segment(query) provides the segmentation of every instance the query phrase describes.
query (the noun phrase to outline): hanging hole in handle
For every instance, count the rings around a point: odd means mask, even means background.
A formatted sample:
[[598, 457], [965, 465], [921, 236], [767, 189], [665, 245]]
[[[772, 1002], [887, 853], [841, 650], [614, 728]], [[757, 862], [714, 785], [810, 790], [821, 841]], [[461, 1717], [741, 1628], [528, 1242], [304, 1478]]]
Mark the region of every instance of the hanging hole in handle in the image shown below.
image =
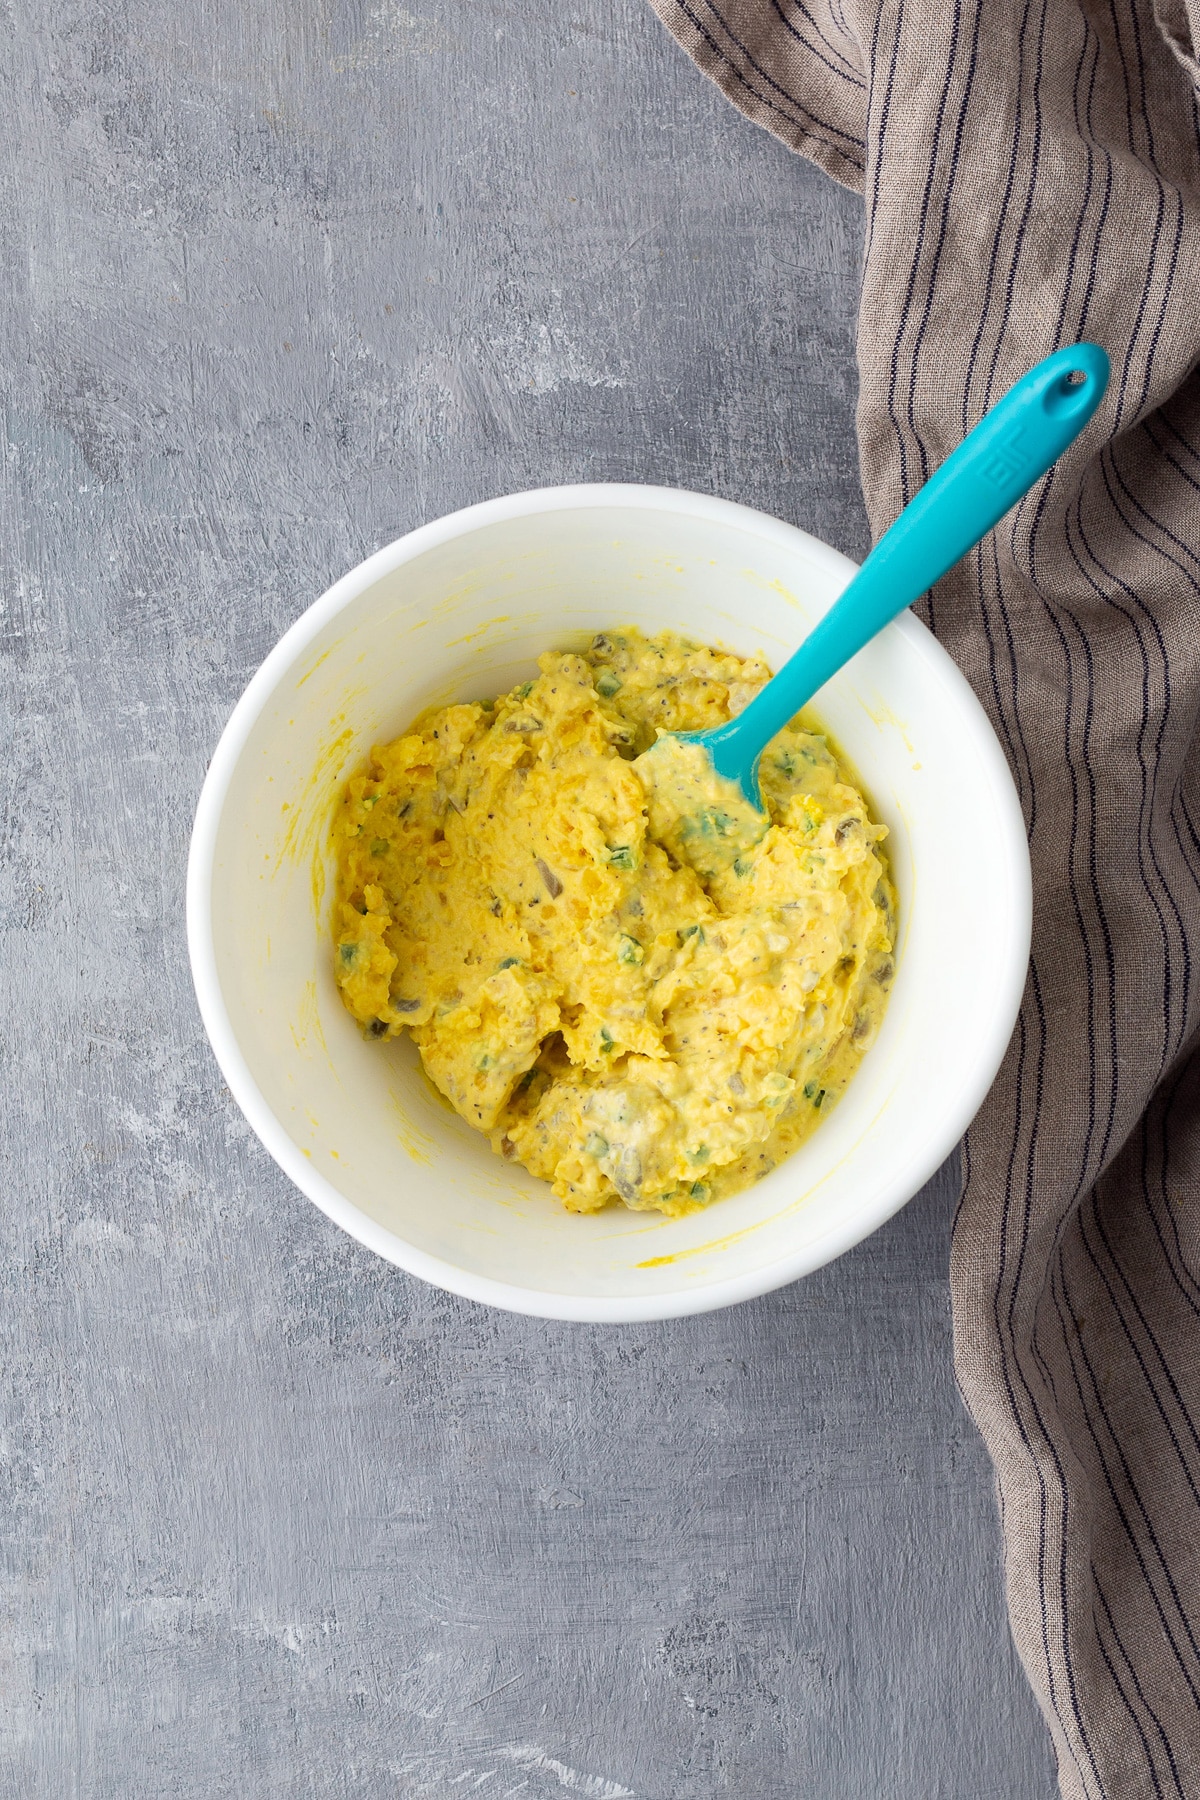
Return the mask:
[[1091, 388], [1088, 373], [1080, 368], [1064, 372], [1054, 381], [1044, 393], [1042, 403], [1045, 410], [1053, 416], [1069, 415], [1089, 403]]

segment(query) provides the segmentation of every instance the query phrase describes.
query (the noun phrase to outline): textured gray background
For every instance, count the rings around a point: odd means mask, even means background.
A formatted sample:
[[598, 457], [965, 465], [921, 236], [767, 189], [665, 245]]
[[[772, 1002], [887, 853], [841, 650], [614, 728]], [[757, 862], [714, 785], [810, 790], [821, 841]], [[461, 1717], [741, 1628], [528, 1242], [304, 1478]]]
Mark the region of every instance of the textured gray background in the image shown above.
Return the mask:
[[754, 502], [859, 553], [866, 542], [851, 431], [859, 203], [734, 116], [633, 0], [567, 11], [557, 0], [418, 0], [420, 16], [385, 0], [10, 0], [2, 7], [0, 590], [0, 1104], [3, 1108], [0, 1480], [0, 1793], [24, 1800], [385, 1796], [620, 1800], [1047, 1800], [1053, 1786], [1047, 1744], [1006, 1635], [989, 1469], [952, 1385], [946, 1268], [953, 1181], [940, 1179], [873, 1241], [801, 1285], [735, 1311], [676, 1324], [607, 1330], [524, 1322], [431, 1292], [361, 1252], [288, 1187], [236, 1115], [204, 1043], [185, 966], [181, 887], [189, 820], [206, 760], [234, 698], [275, 637], [335, 575], [404, 529], [456, 506], [521, 485], [605, 477], [665, 480]]

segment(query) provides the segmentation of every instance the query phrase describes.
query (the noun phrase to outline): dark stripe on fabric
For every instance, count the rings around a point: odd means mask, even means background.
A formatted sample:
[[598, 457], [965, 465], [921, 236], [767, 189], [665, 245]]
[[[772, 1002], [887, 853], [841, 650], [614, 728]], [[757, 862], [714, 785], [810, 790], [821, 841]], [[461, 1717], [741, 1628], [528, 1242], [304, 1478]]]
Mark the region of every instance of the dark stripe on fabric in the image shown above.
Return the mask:
[[[893, 37], [889, 67], [881, 104], [881, 115], [875, 139], [875, 147], [871, 202], [868, 212], [864, 267], [870, 263], [873, 241], [874, 220], [878, 209], [880, 176], [884, 160], [904, 15], [904, 0], [900, 0], [893, 24]], [[880, 33], [882, 28], [883, 8], [879, 5], [876, 14], [870, 65], [872, 77], [869, 93], [869, 110], [873, 112], [874, 78]], [[868, 144], [873, 136], [868, 129]]]
[[1052, 348], [1057, 349], [1063, 343], [1067, 309], [1074, 290], [1074, 275], [1084, 224], [1088, 214], [1094, 177], [1094, 155], [1091, 145], [1086, 142], [1081, 124], [1079, 103], [1082, 72], [1089, 45], [1090, 32], [1086, 22], [1073, 82], [1073, 109], [1077, 135], [1086, 152], [1086, 174], [1083, 196], [1076, 214], [1076, 219], [1059, 308], [1052, 340]]
[[[1198, 898], [1200, 898], [1200, 842], [1197, 838], [1195, 828], [1187, 812], [1178, 782], [1169, 803], [1168, 814], [1179, 855], [1180, 862], [1190, 877]], [[1185, 831], [1181, 831], [1177, 810], [1183, 814]], [[1196, 854], [1196, 861], [1189, 852], [1190, 844], [1190, 851]]]
[[1174, 286], [1183, 234], [1184, 214], [1182, 199], [1178, 189], [1171, 184], [1170, 191], [1174, 194], [1176, 203], [1176, 226], [1165, 284], [1157, 321], [1152, 332], [1146, 356], [1142, 390], [1136, 411], [1140, 415], [1148, 398], [1154, 360], [1164, 326], [1169, 302]]
[[[1000, 1317], [1001, 1285], [998, 1281], [991, 1291], [992, 1314], [1010, 1417], [1018, 1432], [1037, 1483], [1038, 1495], [1038, 1579], [1042, 1651], [1049, 1699], [1066, 1745], [1071, 1745], [1071, 1735], [1057, 1696], [1053, 1658], [1051, 1654], [1045, 1578], [1049, 1497], [1043, 1464], [1033, 1451], [1015, 1389], [1009, 1351], [1009, 1340]], [[1028, 1054], [1028, 1032], [1024, 1008], [1017, 1023], [1017, 1061], [1014, 1086], [1016, 1113], [1010, 1139], [1010, 1150], [1000, 1223], [1000, 1266], [1003, 1273], [1014, 1202], [1014, 1178], [1021, 1137], [1026, 1058]], [[1068, 1501], [1062, 1471], [1058, 1468], [1062, 1519], [1067, 1517]], [[1052, 1459], [1058, 1464], [1052, 1448]]]
[[[1113, 1616], [1096, 1570], [1093, 1564], [1092, 1577], [1096, 1593], [1100, 1600], [1114, 1644], [1121, 1656], [1143, 1709], [1154, 1725], [1167, 1756], [1176, 1791], [1182, 1800], [1189, 1800], [1182, 1788], [1171, 1748], [1157, 1715], [1146, 1700], [1134, 1667], [1118, 1634]], [[1108, 1656], [1093, 1608], [1093, 1620], [1096, 1627], [1096, 1638], [1107, 1665], [1135, 1726], [1145, 1754], [1147, 1766], [1157, 1795], [1163, 1795], [1153, 1755], [1140, 1721]]]
[[837, 77], [864, 91], [867, 84], [861, 72], [850, 68], [844, 55], [827, 40], [816, 21], [806, 7], [795, 0], [797, 11], [802, 14], [812, 28], [819, 42], [837, 61], [833, 61], [796, 26], [788, 18], [779, 0], [771, 0], [773, 9], [787, 32], [816, 57], [821, 64]]
[[[712, 0], [697, 0], [703, 4], [738, 51], [748, 67], [769, 87], [803, 115], [792, 122], [803, 125], [806, 120], [828, 135], [823, 140], [845, 157], [850, 153], [829, 141], [834, 137], [865, 153], [865, 141], [817, 114], [771, 76], [753, 56]], [[775, 106], [771, 99], [754, 88], [742, 71], [719, 47], [700, 23], [687, 0], [676, 0], [678, 4], [735, 74], [764, 105]], [[856, 160], [856, 166], [862, 168], [862, 160]]]
[[1168, 1121], [1181, 1089], [1193, 1071], [1196, 1055], [1194, 1051], [1183, 1065], [1175, 1081], [1157, 1102], [1161, 1117], [1161, 1142], [1159, 1148], [1159, 1167], [1158, 1198], [1170, 1230], [1171, 1244], [1164, 1235], [1147, 1164], [1149, 1149], [1148, 1136], [1144, 1136], [1143, 1160], [1140, 1173], [1143, 1197], [1170, 1274], [1182, 1300], [1192, 1314], [1200, 1318], [1200, 1277], [1190, 1269], [1179, 1237], [1176, 1213], [1167, 1191], [1167, 1170], [1169, 1162]]
[[[1142, 659], [1142, 722], [1138, 732], [1137, 747], [1142, 791], [1139, 813], [1137, 860], [1142, 885], [1155, 911], [1159, 927], [1163, 958], [1163, 1046], [1159, 1061], [1159, 1072], [1166, 1064], [1171, 1034], [1170, 947], [1165, 918], [1157, 897], [1147, 877], [1143, 849], [1147, 834], [1152, 780], [1146, 763], [1144, 740], [1150, 717], [1149, 692], [1150, 666], [1145, 644], [1134, 618], [1112, 595], [1106, 592], [1084, 566], [1074, 549], [1068, 529], [1068, 543], [1080, 572], [1098, 597], [1129, 622]], [[1082, 523], [1081, 506], [1077, 505], [1075, 516], [1075, 530], [1085, 554], [1095, 567], [1116, 586], [1122, 586], [1092, 552]]]
[[1144, 422], [1144, 428], [1149, 439], [1181, 477], [1200, 493], [1200, 481], [1190, 474], [1178, 459], [1154, 433], [1154, 422], [1160, 422], [1171, 430], [1173, 434], [1194, 457], [1198, 454], [1181, 438], [1164, 413], [1160, 411]]
[[[1080, 799], [1072, 742], [1072, 727], [1075, 701], [1073, 660], [1066, 636], [1052, 606], [1039, 594], [1062, 651], [1066, 674], [1063, 721], [1064, 763], [1069, 779], [1071, 800], [1067, 858], [1066, 863], [1071, 904], [1084, 957], [1086, 977], [1087, 1035], [1088, 1058], [1087, 1115], [1080, 1169], [1074, 1189], [1074, 1198], [1082, 1191], [1090, 1171], [1091, 1148], [1096, 1124], [1097, 1053], [1096, 1030], [1097, 999], [1092, 946], [1080, 898], [1076, 875], [1076, 852], [1079, 828]], [[1091, 702], [1091, 672], [1085, 660], [1088, 682], [1087, 707]]]
[[[1158, 772], [1161, 766], [1167, 718], [1171, 708], [1170, 663], [1159, 623], [1151, 609], [1147, 608], [1134, 588], [1111, 573], [1093, 557], [1108, 578], [1117, 582], [1149, 626], [1162, 665], [1163, 705], [1159, 712], [1145, 828], [1145, 842], [1150, 859], [1179, 934], [1182, 961], [1180, 1023], [1173, 1047], [1164, 1046], [1164, 1068], [1181, 1046], [1187, 1029], [1187, 1011], [1191, 980], [1190, 952], [1182, 918], [1173, 893], [1159, 862], [1152, 826], [1156, 809]], [[1116, 476], [1115, 451], [1109, 445], [1098, 460], [1102, 479], [1114, 511], [1134, 539], [1167, 562], [1175, 562], [1132, 524], [1117, 499], [1110, 476]], [[1164, 935], [1164, 1001], [1169, 1018], [1171, 1007], [1172, 958]], [[1144, 686], [1144, 729], [1149, 726], [1148, 681]]]
[[1166, 1131], [1167, 1118], [1181, 1085], [1191, 1071], [1193, 1058], [1189, 1058], [1184, 1064], [1176, 1083], [1168, 1089], [1169, 1100], [1164, 1103], [1161, 1097], [1157, 1100], [1162, 1120], [1162, 1134], [1159, 1149], [1159, 1175], [1158, 1194], [1171, 1227], [1175, 1256], [1162, 1232], [1150, 1176], [1150, 1142], [1148, 1116], [1141, 1125], [1141, 1155], [1139, 1169], [1141, 1193], [1147, 1215], [1151, 1221], [1169, 1273], [1183, 1303], [1193, 1315], [1200, 1316], [1200, 1305], [1181, 1277], [1185, 1275], [1193, 1287], [1198, 1286], [1188, 1267], [1179, 1238], [1175, 1214], [1166, 1192], [1166, 1173], [1169, 1156]]
[[[960, 166], [963, 139], [978, 66], [980, 7], [977, 3], [965, 79], [946, 173], [938, 232], [925, 281], [925, 300], [911, 357], [909, 392], [906, 417], [920, 454], [922, 483], [928, 479], [930, 471], [924, 445], [917, 430], [915, 415], [915, 392], [918, 368], [932, 310], [934, 291], [948, 234], [950, 208]], [[939, 104], [934, 150], [940, 145], [942, 123], [954, 67], [954, 57], [958, 42], [961, 8], [956, 2], [951, 53]], [[933, 167], [932, 162], [922, 207], [922, 235], [924, 230], [924, 215], [932, 181]], [[915, 280], [917, 263], [914, 257], [913, 276]]]
[[961, 1163], [960, 1168], [961, 1179], [959, 1196], [952, 1221], [951, 1230], [952, 1237], [962, 1212], [966, 1195], [971, 1183], [972, 1167], [970, 1145], [970, 1131], [969, 1127], [963, 1138], [960, 1148]]
[[985, 407], [991, 404], [1003, 341], [1003, 329], [1010, 319], [1016, 284], [1016, 276], [1032, 213], [1041, 158], [1043, 124], [1040, 91], [1043, 72], [1047, 0], [1042, 0], [1039, 18], [1032, 94], [1033, 100], [1034, 128], [1025, 201], [1020, 218], [1005, 286], [1001, 328], [997, 333], [984, 396]]
[[[1009, 1330], [1015, 1363], [1033, 1409], [1038, 1427], [1050, 1449], [1062, 1494], [1060, 1544], [1058, 1568], [1058, 1596], [1062, 1654], [1074, 1719], [1097, 1786], [1102, 1790], [1103, 1784], [1093, 1755], [1080, 1702], [1069, 1632], [1070, 1613], [1067, 1582], [1067, 1552], [1070, 1518], [1070, 1490], [1057, 1445], [1047, 1427], [1031, 1387], [1026, 1381], [1016, 1346], [1015, 1323], [1016, 1296], [1021, 1280], [1033, 1217], [1034, 1164], [1043, 1107], [1047, 1039], [1046, 1018], [1035, 958], [1030, 961], [1030, 991], [1037, 1012], [1039, 1037], [1033, 1116], [1029, 1137], [1025, 1178], [1025, 1203], [1018, 1266], [1010, 1297]], [[999, 1276], [1004, 1279], [1003, 1264]]]
[[1009, 1356], [1041, 1437], [1050, 1454], [1058, 1484], [1060, 1545], [1057, 1578], [1061, 1653], [1077, 1740], [1083, 1747], [1102, 1798], [1103, 1786], [1094, 1760], [1080, 1704], [1069, 1636], [1066, 1555], [1070, 1516], [1070, 1493], [1059, 1452], [1021, 1365], [1015, 1330], [1016, 1299], [1020, 1289], [1032, 1220], [1033, 1166], [1037, 1122], [1040, 1116], [1045, 1077], [1046, 1023], [1035, 959], [1030, 961], [1030, 994], [1037, 1017], [1038, 1048], [1034, 1066], [1032, 1120], [1028, 1143], [1020, 1239], [1015, 1268], [1010, 1284], [1006, 1332], [999, 1322], [999, 1297], [1010, 1271], [1006, 1251], [1025, 1090], [1026, 1023], [1024, 1010], [1019, 1023], [1019, 1056], [1016, 1088], [1018, 1108], [1006, 1181], [998, 1278], [994, 1292], [994, 1313], [1003, 1367], [1012, 1413], [1039, 1487], [1038, 1581], [1043, 1645], [1051, 1702], [1069, 1743], [1071, 1739], [1058, 1699], [1054, 1660], [1050, 1654], [1047, 1581], [1049, 1557], [1047, 1537], [1049, 1495], [1042, 1460], [1035, 1454], [1012, 1383]]
[[[1022, 744], [1023, 755], [1018, 757], [1007, 713], [1001, 697], [996, 642], [985, 593], [985, 550], [981, 547], [971, 554], [970, 565], [975, 578], [976, 599], [987, 648], [989, 681], [998, 725], [1003, 735], [1009, 765], [1017, 784], [1019, 798], [1026, 815], [1027, 833], [1032, 831], [1032, 818], [1030, 811], [1033, 789], [1032, 767], [1028, 753]], [[994, 540], [991, 555], [996, 559]]]
[[1113, 39], [1120, 63], [1125, 95], [1125, 120], [1128, 147], [1131, 155], [1136, 158], [1138, 154], [1134, 141], [1134, 120], [1135, 116], [1129, 77], [1128, 64], [1122, 39], [1120, 20], [1114, 1], [1110, 0], [1108, 9], [1113, 29]]
[[[1078, 618], [1069, 607], [1059, 609], [1072, 625], [1080, 641], [1087, 677], [1085, 712], [1082, 742], [1082, 759], [1089, 792], [1089, 822], [1088, 869], [1093, 908], [1100, 928], [1108, 987], [1108, 1063], [1110, 1082], [1108, 1111], [1095, 1164], [1096, 1172], [1106, 1164], [1112, 1139], [1118, 1101], [1119, 1075], [1116, 999], [1116, 952], [1099, 877], [1097, 824], [1098, 789], [1090, 742], [1094, 713], [1096, 682], [1091, 643]], [[1081, 1194], [1089, 1177], [1086, 1145], [1085, 1160], [1074, 1191], [1076, 1199]]]
[[[906, 502], [911, 496], [908, 468], [908, 442], [896, 412], [896, 399], [900, 353], [912, 306], [921, 263], [934, 179], [939, 166], [941, 139], [954, 67], [961, 17], [961, 6], [955, 0], [951, 40], [937, 105], [933, 136], [904, 297], [900, 310], [899, 324], [893, 341], [886, 408], [899, 444], [902, 498]], [[928, 461], [924, 446], [916, 433], [913, 418], [913, 390], [916, 374], [915, 352], [910, 367], [910, 381], [906, 416], [918, 452], [920, 469], [919, 487], [928, 477]], [[927, 284], [926, 317], [928, 312], [930, 288]]]
[[[1109, 1495], [1135, 1557], [1177, 1665], [1195, 1701], [1200, 1707], [1200, 1694], [1186, 1660], [1176, 1640], [1143, 1555], [1142, 1545], [1118, 1494], [1109, 1461], [1097, 1435], [1095, 1420], [1101, 1421], [1121, 1469], [1126, 1487], [1138, 1512], [1194, 1658], [1198, 1651], [1169, 1566], [1103, 1401], [1101, 1389], [1081, 1332], [1070, 1338], [1063, 1319], [1064, 1342], [1075, 1378], [1080, 1406]], [[1064, 1257], [1060, 1254], [1057, 1263], [1057, 1284], [1064, 1305], [1072, 1318], [1076, 1317], [1066, 1278]], [[1072, 1343], [1078, 1346], [1080, 1358], [1087, 1373], [1094, 1409], [1088, 1405], [1079, 1376]], [[1052, 1279], [1052, 1294], [1056, 1284]]]
[[[1175, 1452], [1196, 1507], [1200, 1512], [1200, 1492], [1197, 1485], [1197, 1472], [1193, 1467], [1163, 1404], [1160, 1388], [1147, 1365], [1113, 1285], [1092, 1244], [1085, 1222], [1088, 1208], [1080, 1208], [1079, 1240], [1105, 1289], [1113, 1311], [1145, 1382], [1147, 1390]], [[1157, 1339], [1111, 1245], [1098, 1210], [1097, 1194], [1093, 1192], [1089, 1199], [1091, 1221], [1143, 1330], [1193, 1445], [1200, 1455], [1200, 1438]]]
[[994, 591], [1008, 656], [1009, 686], [1013, 722], [1020, 745], [1026, 773], [1028, 798], [1027, 831], [1031, 842], [1037, 823], [1037, 795], [1033, 764], [1021, 717], [1018, 662], [1009, 611], [1005, 602], [997, 536], [993, 532], [990, 541], [994, 578]]
[[1170, 1114], [1185, 1083], [1194, 1070], [1196, 1055], [1195, 1051], [1184, 1065], [1165, 1102], [1160, 1101], [1161, 1127], [1159, 1194], [1174, 1246], [1173, 1257], [1162, 1231], [1157, 1207], [1151, 1194], [1148, 1172], [1143, 1165], [1142, 1177], [1143, 1193], [1173, 1280], [1182, 1298], [1193, 1314], [1200, 1316], [1200, 1273], [1194, 1273], [1189, 1267], [1179, 1235], [1177, 1218], [1167, 1190], [1167, 1173], [1169, 1162], [1168, 1129]]
[[1177, 785], [1169, 804], [1167, 815], [1172, 831], [1181, 866], [1186, 870], [1196, 894], [1196, 898], [1200, 900], [1200, 862], [1193, 862], [1185, 836], [1190, 840], [1193, 851], [1197, 848], [1192, 834], [1181, 829], [1177, 808], [1180, 803], [1180, 793]]
[[[1128, 501], [1154, 529], [1162, 533], [1173, 546], [1200, 568], [1200, 550], [1194, 549], [1168, 527], [1164, 521], [1147, 509], [1130, 488], [1117, 462], [1115, 448], [1111, 461], [1111, 472]], [[1200, 598], [1200, 582], [1185, 565], [1159, 546], [1153, 546], [1160, 555], [1175, 566]], [[1151, 442], [1155, 442], [1145, 421], [1139, 430]], [[1131, 524], [1130, 528], [1144, 543], [1149, 543]]]
[[1134, 44], [1134, 66], [1137, 72], [1139, 91], [1137, 106], [1137, 117], [1145, 133], [1146, 153], [1151, 166], [1158, 170], [1158, 164], [1154, 140], [1153, 123], [1147, 100], [1143, 43], [1136, 4], [1129, 7], [1128, 15]]
[[1140, 335], [1153, 282], [1155, 265], [1165, 210], [1165, 195], [1159, 182], [1156, 214], [1146, 264], [1146, 270], [1136, 315], [1123, 360], [1118, 394], [1115, 409], [1115, 429], [1122, 428], [1126, 419], [1126, 397], [1135, 349]]
[[[992, 294], [1001, 246], [1001, 234], [999, 226], [994, 234], [980, 315], [970, 354], [964, 383], [961, 416], [962, 435], [966, 436], [971, 424], [971, 398], [975, 368], [990, 311]], [[1006, 218], [1016, 178], [1023, 128], [1020, 100], [1024, 82], [1025, 36], [1033, 0], [1026, 0], [1018, 35], [1017, 88], [1018, 99], [1015, 135], [1005, 185], [998, 216], [1001, 221]], [[987, 408], [986, 400], [979, 410], [979, 417]]]
[[[1193, 445], [1179, 430], [1165, 408], [1160, 410], [1156, 416], [1172, 434], [1187, 453], [1200, 464], [1200, 449]], [[1200, 374], [1200, 370], [1193, 371], [1193, 376]]]
[[1042, 1333], [1039, 1327], [1040, 1309], [1039, 1316], [1035, 1320], [1030, 1339], [1030, 1350], [1047, 1389], [1056, 1406], [1060, 1404], [1052, 1366], [1043, 1350], [1041, 1341]]
[[[1151, 828], [1158, 805], [1158, 771], [1162, 764], [1163, 744], [1170, 707], [1169, 660], [1158, 622], [1134, 590], [1126, 584], [1120, 583], [1132, 602], [1148, 620], [1162, 659], [1165, 701], [1159, 717], [1146, 837], [1150, 857], [1179, 932], [1182, 957], [1182, 992], [1180, 1025], [1173, 1051], [1166, 1052], [1166, 1062], [1180, 1049], [1187, 1031], [1191, 977], [1191, 961], [1187, 935], [1173, 890], [1160, 865]], [[1106, 488], [1115, 510], [1136, 540], [1179, 569], [1194, 589], [1200, 590], [1196, 581], [1177, 559], [1163, 551], [1134, 527], [1117, 501], [1109, 477], [1109, 471], [1101, 461]], [[1124, 491], [1129, 493], [1116, 467], [1114, 454], [1110, 469]]]
[[[1093, 33], [1095, 49], [1085, 111], [1087, 130], [1086, 141], [1090, 150], [1096, 148], [1103, 157], [1105, 166], [1105, 181], [1104, 194], [1092, 246], [1087, 283], [1081, 307], [1077, 331], [1081, 338], [1085, 335], [1099, 273], [1101, 244], [1108, 219], [1114, 179], [1113, 160], [1107, 146], [1100, 144], [1094, 129], [1093, 112], [1100, 55], [1099, 38]], [[1090, 21], [1086, 21], [1086, 30], [1092, 31]]]

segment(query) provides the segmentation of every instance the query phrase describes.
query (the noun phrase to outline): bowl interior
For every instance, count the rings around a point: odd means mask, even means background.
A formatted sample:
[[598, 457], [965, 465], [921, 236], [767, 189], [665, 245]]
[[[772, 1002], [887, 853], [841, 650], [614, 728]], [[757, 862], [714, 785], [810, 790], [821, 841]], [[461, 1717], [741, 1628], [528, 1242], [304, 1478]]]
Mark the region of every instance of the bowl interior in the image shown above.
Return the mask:
[[341, 1005], [330, 970], [328, 816], [343, 779], [427, 705], [492, 695], [531, 675], [544, 648], [581, 646], [599, 628], [671, 629], [780, 664], [846, 584], [854, 566], [805, 534], [732, 505], [659, 490], [566, 490], [491, 504], [403, 539], [340, 583], [283, 639], [246, 694], [214, 760], [197, 824], [188, 917], [201, 1004], [221, 1065], [250, 1121], [295, 1182], [347, 1229], [401, 1265], [464, 1294], [549, 1315], [610, 1318], [668, 1315], [749, 1296], [813, 1268], [872, 1230], [916, 1190], [952, 1148], [991, 1082], [1011, 1029], [1028, 951], [1028, 863], [1012, 784], [985, 716], [954, 666], [911, 615], [889, 628], [823, 691], [817, 713], [861, 777], [874, 811], [890, 828], [887, 846], [901, 905], [897, 973], [883, 1029], [846, 1096], [806, 1146], [750, 1191], [681, 1221], [615, 1209], [584, 1218], [566, 1214], [543, 1184], [496, 1158], [426, 1082], [412, 1047], [366, 1043]]

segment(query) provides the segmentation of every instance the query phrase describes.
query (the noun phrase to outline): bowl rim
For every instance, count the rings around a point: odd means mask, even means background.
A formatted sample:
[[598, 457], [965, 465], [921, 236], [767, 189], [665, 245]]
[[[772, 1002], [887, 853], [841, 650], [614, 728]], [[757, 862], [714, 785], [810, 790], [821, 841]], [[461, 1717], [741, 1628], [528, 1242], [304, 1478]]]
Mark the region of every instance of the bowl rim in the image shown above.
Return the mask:
[[1013, 778], [993, 727], [969, 683], [949, 654], [911, 612], [902, 613], [887, 630], [899, 630], [976, 721], [976, 746], [997, 805], [997, 829], [1007, 840], [1003, 865], [1009, 872], [1014, 953], [1005, 971], [984, 1054], [977, 1059], [975, 1074], [927, 1141], [927, 1151], [891, 1173], [872, 1206], [789, 1255], [746, 1272], [668, 1294], [586, 1296], [521, 1286], [459, 1267], [420, 1249], [364, 1214], [306, 1159], [265, 1099], [239, 1046], [221, 989], [213, 935], [212, 896], [216, 847], [224, 804], [245, 744], [268, 700], [314, 638], [352, 601], [380, 578], [455, 537], [501, 522], [544, 512], [615, 507], [707, 517], [806, 552], [851, 579], [857, 564], [800, 527], [739, 503], [678, 488], [636, 483], [588, 483], [537, 488], [482, 501], [417, 527], [370, 555], [331, 585], [283, 634], [251, 677], [221, 733], [200, 791], [190, 843], [186, 879], [187, 944], [198, 1008], [214, 1055], [235, 1101], [268, 1153], [299, 1190], [354, 1239], [405, 1271], [464, 1298], [529, 1316], [592, 1323], [640, 1322], [686, 1316], [737, 1304], [782, 1287], [832, 1260], [871, 1234], [914, 1196], [957, 1146], [995, 1079], [1018, 1014], [1026, 979], [1032, 923], [1032, 881], [1025, 824]]

